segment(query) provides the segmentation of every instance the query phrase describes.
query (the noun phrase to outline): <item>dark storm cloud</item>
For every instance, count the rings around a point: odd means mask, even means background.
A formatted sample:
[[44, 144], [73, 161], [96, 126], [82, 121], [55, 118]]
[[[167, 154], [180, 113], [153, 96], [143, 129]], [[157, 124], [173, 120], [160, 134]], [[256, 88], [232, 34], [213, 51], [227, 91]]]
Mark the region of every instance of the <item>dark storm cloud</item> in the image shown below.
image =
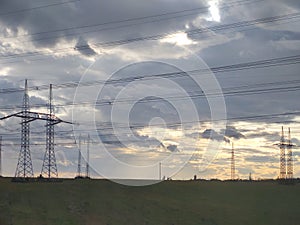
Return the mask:
[[[179, 1], [172, 4], [165, 0], [143, 1], [134, 1], [130, 0], [122, 1], [117, 0], [109, 1], [102, 1], [92, 0], [88, 2], [78, 1], [65, 4], [54, 6], [8, 15], [0, 16], [1, 23], [12, 31], [14, 35], [18, 35], [21, 27], [29, 33], [34, 33], [31, 39], [36, 46], [54, 46], [60, 39], [72, 40], [76, 40], [79, 35], [85, 35], [90, 38], [92, 33], [95, 41], [95, 33], [98, 37], [96, 39], [99, 41], [116, 40], [122, 36], [128, 38], [134, 37], [138, 34], [129, 31], [136, 26], [127, 26], [130, 22], [114, 23], [110, 23], [116, 21], [121, 21], [132, 18], [144, 17], [146, 15], [155, 15], [165, 13], [164, 8], [170, 12], [206, 6], [205, 2], [193, 0], [185, 1], [184, 5]], [[143, 24], [140, 28], [139, 34], [160, 31], [167, 32], [166, 28], [171, 30], [185, 27], [186, 18], [174, 19], [168, 20], [168, 26], [163, 28], [160, 26], [153, 26], [153, 24]], [[2, 13], [37, 7], [37, 3], [33, 0], [25, 1], [17, 1], [3, 0], [1, 3], [1, 11]], [[126, 26], [126, 29], [118, 29], [118, 31], [110, 30], [104, 31], [108, 28], [121, 26]], [[89, 32], [95, 30], [104, 30], [102, 33]], [[4, 34], [8, 32], [5, 27], [1, 29]], [[69, 29], [74, 27], [84, 27], [80, 29]], [[137, 20], [130, 23], [132, 24], [137, 23]], [[39, 7], [46, 4], [38, 4]], [[141, 20], [140, 22], [144, 22], [148, 20]], [[198, 15], [193, 15], [190, 19]]]

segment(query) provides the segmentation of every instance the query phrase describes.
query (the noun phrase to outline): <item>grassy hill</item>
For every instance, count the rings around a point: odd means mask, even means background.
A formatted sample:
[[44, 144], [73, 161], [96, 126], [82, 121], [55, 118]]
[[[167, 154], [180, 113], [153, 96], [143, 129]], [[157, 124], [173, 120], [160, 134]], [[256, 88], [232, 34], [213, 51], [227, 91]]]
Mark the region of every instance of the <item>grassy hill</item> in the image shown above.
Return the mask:
[[132, 187], [124, 186], [105, 180], [64, 180], [58, 183], [37, 182], [33, 183], [13, 183], [7, 178], [1, 178], [0, 183], [0, 225], [91, 225], [95, 224], [100, 225], [204, 225], [300, 225], [300, 184], [294, 185], [280, 185], [275, 182], [254, 182], [250, 183], [242, 182], [167, 181], [156, 185], [144, 187]]

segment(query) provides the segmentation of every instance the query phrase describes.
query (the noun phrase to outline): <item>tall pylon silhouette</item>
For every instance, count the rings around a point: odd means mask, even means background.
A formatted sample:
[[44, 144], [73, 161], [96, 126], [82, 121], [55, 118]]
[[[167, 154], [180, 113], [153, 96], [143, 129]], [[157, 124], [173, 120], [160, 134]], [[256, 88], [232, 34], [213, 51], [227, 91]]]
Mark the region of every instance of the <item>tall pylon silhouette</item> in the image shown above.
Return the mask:
[[53, 97], [52, 88], [52, 84], [50, 84], [49, 93], [49, 99], [48, 108], [49, 112], [46, 124], [46, 149], [44, 157], [41, 175], [48, 178], [57, 178], [58, 176], [56, 161], [56, 159], [54, 149], [54, 126], [56, 123], [55, 119], [53, 106], [52, 103]]
[[33, 169], [30, 151], [30, 126], [29, 121], [30, 123], [29, 112], [29, 98], [28, 91], [27, 78], [25, 81], [25, 88], [23, 100], [22, 112], [21, 133], [21, 149], [19, 154], [17, 166], [15, 174], [15, 178], [16, 177], [22, 178], [33, 177]]
[[81, 175], [81, 157], [82, 159], [81, 150], [81, 138], [82, 140], [81, 135], [80, 133], [79, 140], [78, 155], [78, 160], [77, 173], [77, 177], [79, 178], [83, 177]]
[[86, 166], [86, 176], [88, 179], [90, 175], [89, 166], [89, 162], [90, 158], [89, 160], [90, 148], [90, 136], [88, 133], [87, 142], [87, 151]]
[[283, 127], [282, 125], [281, 138], [281, 140], [279, 145], [280, 151], [280, 171], [279, 178], [282, 179], [286, 179], [286, 159], [285, 150], [286, 146]]
[[288, 129], [288, 135], [287, 152], [287, 179], [293, 179], [293, 156], [292, 149], [294, 145], [292, 144], [291, 139], [291, 132], [289, 127]]
[[231, 180], [235, 180], [235, 157], [234, 148], [234, 144], [232, 141], [231, 159]]

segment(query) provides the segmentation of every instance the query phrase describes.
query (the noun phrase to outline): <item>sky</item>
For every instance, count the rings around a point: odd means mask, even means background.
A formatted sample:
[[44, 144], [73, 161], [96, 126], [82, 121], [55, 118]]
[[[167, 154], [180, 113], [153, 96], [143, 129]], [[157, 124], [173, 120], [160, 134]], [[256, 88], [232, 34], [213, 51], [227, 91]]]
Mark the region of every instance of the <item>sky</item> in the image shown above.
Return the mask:
[[[287, 141], [289, 126], [293, 145], [294, 177], [300, 177], [300, 109], [298, 99], [300, 91], [299, 63], [300, 49], [300, 3], [296, 0], [281, 1], [277, 0], [190, 0], [186, 1], [168, 0], [139, 1], [134, 0], [87, 0], [42, 1], [0, 0], [0, 118], [21, 111], [25, 78], [28, 82], [31, 111], [47, 113], [49, 84], [53, 84], [53, 93], [56, 116], [73, 124], [62, 123], [55, 126], [55, 151], [59, 177], [76, 177], [79, 146], [85, 163], [87, 159], [87, 148], [90, 152], [91, 177], [149, 179], [156, 179], [160, 176], [175, 179], [190, 179], [194, 177], [209, 179], [230, 179], [231, 151], [234, 145], [235, 154], [236, 178], [248, 179], [250, 172], [253, 179], [277, 178], [279, 173], [279, 152], [278, 145], [283, 125]], [[17, 117], [0, 121], [0, 134], [2, 138], [2, 175], [14, 176], [20, 148], [20, 121]], [[31, 133], [30, 148], [35, 177], [40, 174], [45, 152], [45, 121], [35, 121], [30, 124]], [[86, 168], [83, 162], [82, 171]]]

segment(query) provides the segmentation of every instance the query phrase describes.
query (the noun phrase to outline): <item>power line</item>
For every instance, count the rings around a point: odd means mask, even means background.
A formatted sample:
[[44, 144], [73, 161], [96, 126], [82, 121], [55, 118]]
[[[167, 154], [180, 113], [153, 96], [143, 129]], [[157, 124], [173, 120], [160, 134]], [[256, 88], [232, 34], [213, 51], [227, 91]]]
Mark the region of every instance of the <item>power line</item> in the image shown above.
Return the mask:
[[[296, 13], [294, 13], [277, 16], [257, 19], [245, 21], [229, 24], [216, 26], [206, 28], [192, 29], [194, 30], [185, 31], [186, 34], [190, 35], [208, 32], [215, 31], [220, 31], [224, 30], [250, 26], [260, 24], [271, 23], [283, 20], [288, 20], [292, 19], [297, 18], [300, 16], [300, 12]], [[118, 45], [122, 45], [134, 42], [142, 41], [147, 40], [158, 40], [166, 37], [166, 36], [174, 34], [174, 32], [168, 32], [170, 33], [166, 33], [157, 35], [147, 36], [129, 39], [100, 43], [92, 43], [90, 44], [95, 46], [102, 47], [110, 47]], [[81, 46], [78, 46], [77, 49], [83, 49], [87, 48], [86, 44]]]
[[[210, 72], [217, 73], [221, 73], [252, 69], [265, 68], [277, 66], [291, 65], [300, 63], [300, 55], [296, 55], [292, 56], [288, 56], [276, 58], [272, 58], [255, 61], [248, 62], [215, 67], [204, 69], [199, 69], [187, 71], [179, 72], [174, 72], [155, 74], [139, 75], [131, 77], [107, 80], [97, 80], [85, 82], [72, 82], [57, 84], [53, 84], [53, 89], [64, 88], [69, 88], [86, 87], [100, 85], [117, 84], [130, 82], [144, 79], [151, 80], [162, 78], [172, 78], [187, 77], [191, 74], [199, 76]], [[22, 92], [25, 90], [22, 88], [8, 88], [4, 89], [0, 89], [0, 94], [8, 94], [18, 92]], [[41, 85], [37, 86], [28, 87], [30, 91], [37, 91], [46, 90], [50, 87], [47, 85]]]
[[[249, 116], [230, 117], [226, 118], [213, 120], [214, 122], [227, 121], [239, 121], [264, 120], [268, 119], [281, 118], [293, 116], [300, 116], [300, 111], [295, 111], [293, 112], [289, 112], [269, 114], [265, 114]], [[152, 124], [152, 125], [140, 123], [133, 123], [130, 125], [130, 129], [141, 129], [147, 127], [153, 127], [166, 126], [169, 128], [177, 128], [184, 125], [185, 126], [189, 125], [192, 126], [198, 124], [210, 123], [213, 121], [210, 119], [203, 119], [201, 120], [188, 121], [178, 122], [172, 122], [160, 124]], [[76, 128], [76, 132], [86, 133], [95, 132], [100, 132], [113, 131], [114, 128], [120, 128], [118, 129], [128, 128], [128, 124], [124, 123], [118, 123], [114, 122], [113, 124], [110, 122], [101, 122], [96, 124], [97, 129], [77, 129]], [[11, 133], [9, 134], [0, 134], [3, 136], [9, 135], [9, 137], [5, 137], [5, 140], [18, 140], [20, 137], [13, 137], [16, 133]], [[81, 126], [85, 126], [94, 125], [95, 121], [91, 122], [87, 121], [77, 121]], [[63, 133], [73, 133], [75, 130], [67, 130], [56, 132], [56, 134]], [[34, 138], [34, 140], [39, 141], [44, 140], [39, 136]], [[113, 133], [100, 133], [103, 135], [109, 136], [114, 135]], [[194, 128], [183, 127], [185, 131], [190, 130], [194, 130]], [[67, 139], [73, 139], [74, 137], [65, 137], [60, 138]], [[287, 120], [280, 120], [281, 123], [283, 123]], [[75, 139], [74, 142], [67, 144], [76, 144]], [[122, 132], [122, 134], [128, 134], [128, 132]]]
[[[101, 23], [86, 25], [70, 27], [59, 29], [52, 30], [33, 33], [29, 34], [19, 35], [12, 37], [5, 37], [8, 38], [14, 38], [30, 36], [53, 33], [82, 29], [86, 28], [97, 27], [107, 25], [119, 24], [122, 23], [148, 19], [167, 16], [172, 15], [176, 15], [178, 16], [173, 17], [161, 18], [159, 20], [149, 21], [145, 21], [140, 23], [124, 25], [122, 26], [107, 28], [103, 28], [105, 29], [83, 32], [85, 33], [101, 31], [109, 29], [117, 29], [125, 27], [134, 25], [138, 25], [146, 23], [150, 23], [159, 21], [171, 19], [183, 16], [187, 16], [191, 15], [198, 14], [200, 9], [200, 13], [208, 12], [209, 7], [197, 7], [199, 8], [186, 9], [178, 11], [170, 12], [146, 16], [132, 18], [120, 20], [110, 21]], [[250, 4], [263, 1], [265, 0], [256, 0], [252, 1], [246, 0], [241, 0], [239, 1], [235, 1], [231, 2], [223, 3], [219, 6], [219, 9], [228, 8], [234, 6], [242, 5], [246, 4]], [[188, 12], [193, 12], [191, 13], [186, 15], [186, 14], [179, 16], [176, 14], [180, 14], [185, 13]], [[44, 39], [33, 39], [36, 40], [46, 40]], [[57, 38], [57, 36], [55, 37], [50, 37], [49, 39], [53, 38]], [[71, 35], [77, 35], [75, 34], [68, 34]]]
[[[177, 96], [171, 95], [167, 96], [159, 96], [162, 98], [155, 98], [157, 97], [150, 98], [150, 97], [142, 99], [130, 98], [125, 98], [106, 100], [101, 100], [89, 102], [67, 102], [63, 104], [57, 104], [56, 107], [57, 108], [76, 106], [82, 107], [87, 106], [99, 106], [112, 105], [117, 103], [126, 104], [135, 103], [142, 104], [140, 103], [159, 102], [165, 99], [174, 101], [190, 99], [205, 98], [222, 97], [251, 95], [263, 94], [270, 93], [300, 91], [300, 85], [296, 85], [285, 87], [279, 87], [265, 88], [270, 85], [266, 84], [259, 84], [256, 86], [263, 86], [265, 87], [260, 89], [256, 89], [234, 90], [240, 88], [238, 87], [228, 88], [223, 90], [222, 92], [210, 92], [206, 94], [201, 91], [188, 92], [186, 96], [179, 95]], [[21, 106], [1, 106], [0, 110], [15, 110], [21, 108]], [[37, 108], [42, 108], [48, 106], [45, 104], [37, 104], [30, 107]], [[300, 83], [300, 79], [299, 81], [294, 83]]]
[[[284, 20], [288, 20], [300, 17], [300, 12], [296, 13], [292, 13], [278, 16], [263, 18], [252, 20], [244, 21], [230, 24], [215, 26], [207, 28], [202, 28], [185, 31], [186, 34], [191, 35], [200, 34], [209, 32], [214, 31], [219, 31], [231, 29], [251, 26], [261, 24], [271, 23]], [[57, 49], [54, 51], [60, 53], [71, 51], [69, 50], [83, 50], [90, 49], [90, 45], [99, 47], [104, 48], [116, 46], [123, 45], [135, 42], [150, 40], [157, 40], [165, 38], [167, 36], [174, 34], [174, 32], [167, 32], [169, 33], [157, 34], [159, 35], [146, 36], [128, 39], [114, 41], [106, 42], [100, 42], [90, 43], [89, 45], [83, 44], [85, 45], [79, 45], [75, 47], [68, 47]], [[36, 51], [32, 52], [28, 52], [17, 54], [10, 54], [0, 57], [0, 58], [5, 59], [13, 59], [21, 57], [30, 57], [35, 56], [42, 55], [46, 52], [40, 51]]]
[[76, 2], [81, 1], [79, 0], [70, 0], [72, 1], [67, 1], [56, 3], [40, 6], [24, 9], [2, 13], [0, 13], [0, 16], [4, 16], [11, 15], [15, 14], [22, 13], [29, 11], [33, 11], [34, 10], [46, 8], [60, 5]]

